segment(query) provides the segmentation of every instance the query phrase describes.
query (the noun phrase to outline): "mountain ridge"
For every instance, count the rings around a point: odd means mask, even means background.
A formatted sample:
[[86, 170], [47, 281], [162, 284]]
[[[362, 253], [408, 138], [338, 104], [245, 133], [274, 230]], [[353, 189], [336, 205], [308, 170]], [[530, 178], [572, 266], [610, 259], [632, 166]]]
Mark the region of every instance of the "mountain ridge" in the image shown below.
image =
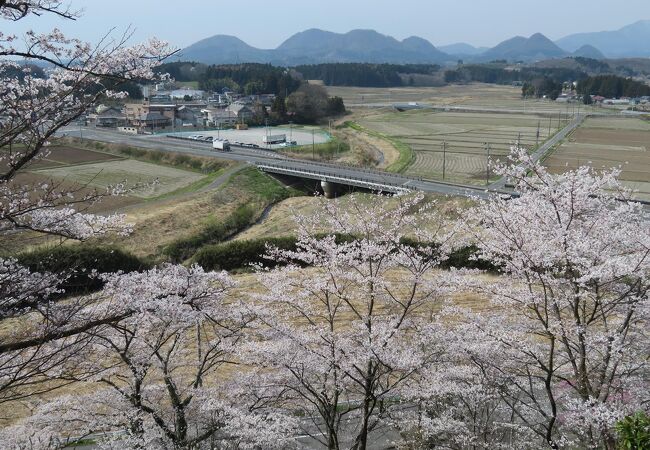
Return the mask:
[[[275, 49], [258, 49], [233, 36], [217, 35], [199, 41], [181, 50], [178, 59], [195, 61], [210, 64], [224, 64], [242, 62], [255, 62], [290, 65], [329, 62], [405, 63], [429, 63], [434, 64], [452, 60], [451, 56], [437, 49], [428, 41], [415, 35], [401, 41], [373, 30], [352, 30], [346, 33], [337, 33], [313, 28], [292, 35]], [[249, 57], [251, 61], [242, 61]]]
[[235, 36], [217, 35], [203, 39], [183, 49], [175, 59], [210, 64], [227, 64], [248, 62], [287, 65], [354, 62], [358, 63], [433, 64], [452, 63], [461, 58], [469, 62], [485, 62], [494, 60], [521, 61], [529, 62], [573, 56], [580, 56], [598, 59], [617, 57], [650, 57], [650, 20], [642, 20], [613, 31], [572, 34], [554, 42], [539, 32], [528, 37], [516, 36], [505, 40], [491, 48], [478, 48], [463, 42], [437, 47], [423, 37], [411, 36], [402, 40], [367, 29], [355, 29], [343, 34], [314, 28], [293, 34], [273, 50], [253, 47]]
[[585, 45], [590, 45], [596, 48], [607, 57], [650, 57], [650, 20], [641, 20], [613, 31], [604, 31], [572, 34], [557, 40], [556, 43], [565, 50], [570, 52], [574, 52], [579, 48]]

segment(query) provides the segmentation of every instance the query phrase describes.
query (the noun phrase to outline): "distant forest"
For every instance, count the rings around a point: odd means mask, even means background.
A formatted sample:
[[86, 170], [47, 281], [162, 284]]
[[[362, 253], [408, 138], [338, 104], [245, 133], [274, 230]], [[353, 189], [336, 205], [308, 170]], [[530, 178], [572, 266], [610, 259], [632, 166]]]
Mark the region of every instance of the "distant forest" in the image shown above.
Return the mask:
[[580, 80], [589, 77], [586, 73], [580, 70], [564, 68], [545, 68], [525, 67], [517, 70], [507, 69], [503, 67], [488, 65], [480, 65], [465, 65], [453, 70], [449, 70], [445, 72], [445, 81], [449, 83], [472, 82], [480, 82], [498, 84], [510, 84], [514, 82], [530, 82], [537, 79], [546, 78], [557, 83]]
[[603, 75], [601, 76], [589, 77], [579, 81], [577, 89], [578, 93], [584, 95], [598, 95], [607, 98], [636, 97], [645, 96], [650, 96], [650, 86], [644, 83], [628, 78], [611, 75]]
[[200, 89], [218, 91], [227, 88], [243, 94], [272, 93], [284, 97], [298, 89], [302, 79], [318, 79], [330, 86], [386, 87], [396, 87], [408, 85], [413, 82], [412, 75], [433, 75], [441, 69], [439, 65], [419, 64], [396, 65], [392, 64], [338, 63], [298, 66], [290, 69], [264, 64], [208, 65], [189, 62], [175, 62], [161, 65], [158, 69], [158, 73], [169, 73], [176, 81], [197, 81]]
[[410, 75], [432, 75], [440, 70], [440, 65], [418, 64], [408, 64], [404, 65], [386, 64], [352, 63], [326, 63], [328, 64], [306, 65], [297, 66], [293, 68], [307, 79], [322, 80], [326, 86], [336, 86], [377, 87], [396, 87], [409, 85]]
[[290, 69], [264, 64], [246, 64], [210, 66], [198, 63], [176, 62], [161, 65], [157, 69], [158, 73], [169, 73], [176, 81], [197, 81], [200, 89], [210, 91], [222, 91], [225, 87], [235, 92], [248, 95], [266, 93], [271, 93], [281, 97], [286, 97], [297, 90], [301, 84], [300, 79], [291, 73]]
[[486, 65], [466, 65], [453, 70], [445, 71], [445, 82], [452, 83], [478, 82], [498, 84], [511, 84], [517, 82], [523, 83], [522, 95], [528, 97], [547, 97], [554, 100], [562, 93], [563, 83], [585, 79], [589, 76], [581, 70], [565, 68], [546, 68], [526, 67], [514, 70], [488, 64]]
[[[412, 85], [415, 77], [432, 78], [436, 76], [446, 84], [477, 82], [497, 84], [511, 84], [517, 82], [523, 85], [522, 95], [555, 98], [562, 92], [562, 83], [578, 81], [580, 94], [602, 95], [609, 98], [625, 96], [634, 97], [650, 94], [650, 87], [640, 82], [614, 75], [589, 76], [585, 71], [577, 68], [551, 67], [524, 67], [512, 69], [503, 64], [473, 64], [461, 65], [454, 69], [444, 70], [438, 65], [420, 64], [406, 64], [334, 63], [297, 66], [291, 69], [264, 64], [208, 65], [189, 62], [175, 62], [161, 65], [157, 70], [161, 73], [169, 73], [176, 81], [196, 81], [200, 89], [211, 91], [221, 91], [225, 88], [244, 94], [272, 93], [284, 99], [297, 90], [305, 79], [321, 80], [329, 86], [384, 87], [397, 87]], [[574, 58], [586, 70], [607, 70], [608, 64], [587, 58]]]

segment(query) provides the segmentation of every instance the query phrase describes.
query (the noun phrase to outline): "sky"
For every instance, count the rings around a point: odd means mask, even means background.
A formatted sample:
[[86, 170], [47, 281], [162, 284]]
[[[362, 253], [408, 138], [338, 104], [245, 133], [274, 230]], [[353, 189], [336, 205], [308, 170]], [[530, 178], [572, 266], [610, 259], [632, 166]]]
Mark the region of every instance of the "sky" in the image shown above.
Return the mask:
[[251, 45], [261, 48], [275, 48], [294, 33], [311, 28], [319, 28], [336, 32], [345, 32], [355, 29], [373, 29], [401, 40], [414, 35], [427, 39], [437, 46], [459, 42], [466, 42], [476, 46], [493, 46], [504, 40], [517, 35], [528, 36], [539, 31], [554, 40], [578, 32], [613, 30], [640, 20], [650, 19], [650, 0], [534, 0], [244, 0], [184, 0], [180, 1], [160, 0], [69, 0], [73, 9], [83, 9], [83, 16], [76, 22], [65, 21], [51, 16], [25, 19], [14, 24], [2, 23], [3, 32], [19, 34], [30, 28], [42, 32], [57, 26], [68, 35], [90, 42], [96, 42], [112, 29], [117, 33], [122, 32], [130, 26], [135, 29], [134, 42], [153, 36], [163, 39], [179, 49], [215, 34], [234, 35]]

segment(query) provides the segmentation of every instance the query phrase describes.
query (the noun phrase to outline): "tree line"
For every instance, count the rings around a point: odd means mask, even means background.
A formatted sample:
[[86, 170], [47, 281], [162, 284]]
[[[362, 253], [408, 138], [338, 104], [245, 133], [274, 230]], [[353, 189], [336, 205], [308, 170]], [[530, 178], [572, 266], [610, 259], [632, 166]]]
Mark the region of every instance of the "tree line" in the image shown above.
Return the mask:
[[286, 97], [300, 87], [302, 81], [288, 69], [265, 64], [257, 64], [253, 63], [226, 65], [208, 65], [192, 62], [174, 62], [160, 65], [156, 70], [159, 74], [167, 73], [174, 79], [178, 81], [197, 81], [200, 89], [208, 91], [219, 92], [226, 88], [234, 92], [249, 95], [268, 93]]
[[546, 78], [559, 83], [584, 79], [588, 76], [585, 72], [580, 70], [567, 68], [546, 68], [526, 67], [514, 70], [509, 69], [499, 66], [488, 64], [478, 64], [474, 65], [464, 65], [452, 70], [445, 71], [445, 81], [449, 83], [478, 82], [497, 84], [510, 84], [514, 82], [524, 82], [542, 78]]
[[328, 63], [324, 64], [295, 66], [295, 70], [300, 73], [306, 79], [313, 79], [322, 80], [325, 85], [332, 86], [381, 87], [397, 87], [407, 85], [402, 75], [415, 74], [429, 75], [438, 72], [441, 67], [437, 65], [417, 64], [396, 65], [392, 64], [346, 63]]
[[635, 97], [650, 96], [650, 86], [642, 82], [629, 78], [625, 78], [613, 75], [600, 75], [602, 76], [588, 77], [579, 81], [577, 88], [578, 93], [584, 95], [596, 95], [608, 98]]

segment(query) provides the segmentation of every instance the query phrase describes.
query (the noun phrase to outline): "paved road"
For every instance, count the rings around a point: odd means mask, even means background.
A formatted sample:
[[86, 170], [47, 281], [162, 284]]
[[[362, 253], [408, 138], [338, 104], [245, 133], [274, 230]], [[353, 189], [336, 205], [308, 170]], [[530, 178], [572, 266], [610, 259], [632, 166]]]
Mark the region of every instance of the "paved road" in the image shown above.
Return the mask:
[[[582, 124], [586, 117], [586, 115], [578, 115], [573, 121], [541, 146], [531, 155], [534, 162], [538, 161], [546, 155], [546, 153], [554, 147], [564, 139], [572, 132]], [[507, 179], [502, 178], [489, 186], [489, 190], [504, 190], [507, 182]]]
[[327, 180], [345, 185], [348, 179], [354, 185], [383, 186], [392, 187], [396, 190], [417, 190], [445, 195], [487, 197], [491, 194], [484, 188], [429, 181], [381, 171], [363, 169], [355, 167], [307, 161], [288, 158], [271, 151], [259, 149], [250, 149], [233, 146], [231, 152], [214, 152], [210, 144], [196, 141], [181, 140], [159, 136], [130, 135], [117, 132], [92, 128], [67, 128], [61, 132], [71, 136], [81, 136], [86, 139], [170, 152], [175, 152], [240, 161], [263, 167], [272, 172], [290, 174], [289, 171], [298, 176], [320, 180]]

